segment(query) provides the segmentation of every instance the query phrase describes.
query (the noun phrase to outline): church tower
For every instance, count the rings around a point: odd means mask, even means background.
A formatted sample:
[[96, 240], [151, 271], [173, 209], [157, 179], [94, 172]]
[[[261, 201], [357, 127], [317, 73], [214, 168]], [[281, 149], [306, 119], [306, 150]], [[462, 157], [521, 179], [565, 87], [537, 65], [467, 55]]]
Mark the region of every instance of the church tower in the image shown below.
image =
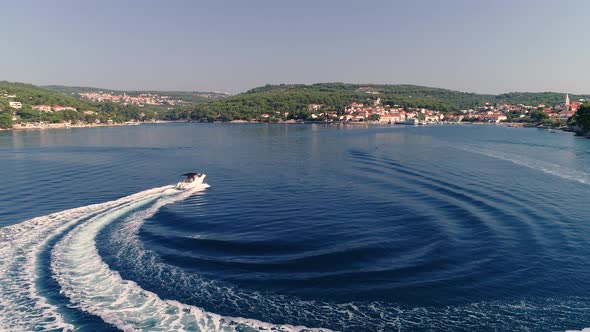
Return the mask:
[[570, 101], [569, 94], [566, 94], [565, 109], [565, 110], [569, 110], [570, 108]]

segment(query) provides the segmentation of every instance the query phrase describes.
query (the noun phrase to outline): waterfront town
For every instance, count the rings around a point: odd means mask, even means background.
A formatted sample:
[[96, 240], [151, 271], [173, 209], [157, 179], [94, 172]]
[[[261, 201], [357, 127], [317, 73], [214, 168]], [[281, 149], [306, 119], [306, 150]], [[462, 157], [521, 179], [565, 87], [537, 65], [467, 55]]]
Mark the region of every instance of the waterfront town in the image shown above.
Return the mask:
[[[270, 113], [262, 113], [257, 120], [238, 120], [234, 122], [285, 122], [299, 122], [303, 121], [318, 122], [326, 122], [419, 125], [430, 124], [461, 123], [486, 123], [495, 124], [506, 123], [522, 125], [536, 125], [549, 124], [554, 127], [565, 127], [568, 121], [587, 100], [581, 99], [572, 102], [567, 93], [564, 97], [564, 102], [552, 105], [541, 104], [533, 105], [498, 103], [494, 104], [486, 103], [474, 108], [451, 112], [442, 112], [438, 110], [422, 108], [411, 108], [398, 105], [391, 105], [383, 103], [381, 98], [372, 99], [369, 103], [352, 102], [339, 112], [325, 105], [312, 103], [306, 106], [305, 118], [298, 117], [295, 119], [286, 112], [277, 111]], [[149, 105], [168, 105], [170, 109], [181, 101], [163, 95], [148, 93], [141, 93], [136, 96], [130, 96], [125, 93], [121, 94], [97, 92], [78, 93], [81, 98], [98, 102], [109, 102], [140, 106]], [[96, 112], [91, 110], [79, 110], [69, 105], [49, 104], [27, 105], [28, 108], [41, 114], [45, 113], [54, 116], [61, 112], [69, 111], [79, 115], [74, 117], [88, 124], [101, 124], [114, 123], [110, 118], [99, 119]], [[42, 127], [43, 123], [39, 122], [40, 116], [27, 120], [19, 115], [19, 111], [23, 110], [24, 105], [15, 94], [4, 93], [0, 92], [0, 99], [4, 99], [4, 112], [10, 112], [14, 128]], [[52, 121], [65, 123], [72, 122], [64, 117], [55, 117], [64, 121]], [[133, 122], [147, 120], [142, 112], [139, 119]]]
[[[330, 122], [371, 122], [383, 124], [414, 124], [474, 122], [478, 123], [526, 122], [526, 120], [536, 117], [540, 120], [545, 120], [557, 123], [564, 123], [573, 116], [586, 100], [571, 101], [567, 93], [563, 103], [555, 105], [525, 105], [521, 104], [513, 105], [504, 103], [494, 104], [486, 103], [477, 108], [462, 110], [458, 112], [445, 113], [435, 110], [420, 108], [406, 108], [399, 105], [392, 105], [382, 104], [381, 99], [377, 98], [371, 105], [355, 102], [349, 103], [342, 114], [335, 111], [323, 111], [323, 104], [309, 104], [307, 109], [310, 113], [311, 120], [322, 120]], [[267, 119], [272, 117], [270, 113], [263, 113], [260, 118]], [[278, 116], [289, 116], [278, 112]]]

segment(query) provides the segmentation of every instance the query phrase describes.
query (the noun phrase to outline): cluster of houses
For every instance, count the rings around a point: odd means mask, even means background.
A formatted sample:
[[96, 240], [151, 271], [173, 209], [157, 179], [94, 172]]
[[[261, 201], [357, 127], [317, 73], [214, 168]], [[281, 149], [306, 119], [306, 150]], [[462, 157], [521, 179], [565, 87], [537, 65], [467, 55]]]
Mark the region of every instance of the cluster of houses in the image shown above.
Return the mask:
[[183, 101], [172, 99], [168, 96], [150, 93], [143, 93], [136, 96], [130, 96], [125, 93], [121, 94], [111, 93], [104, 93], [100, 91], [98, 92], [91, 92], [79, 93], [80, 97], [91, 101], [120, 103], [124, 105], [136, 105], [142, 107], [146, 105], [153, 105], [157, 106], [164, 105], [168, 105], [173, 106]]
[[[31, 108], [38, 111], [47, 113], [58, 112], [68, 110], [77, 111], [77, 109], [73, 107], [57, 105], [36, 105]], [[8, 101], [8, 105], [11, 109], [18, 110], [23, 108], [23, 104], [18, 101]], [[10, 98], [16, 98], [16, 95], [9, 95], [5, 94], [1, 97]]]
[[438, 111], [422, 108], [407, 109], [399, 105], [391, 105], [383, 104], [379, 97], [371, 104], [366, 104], [353, 102], [346, 106], [343, 113], [339, 113], [334, 111], [322, 111], [324, 105], [318, 104], [312, 104], [308, 105], [307, 110], [311, 112], [310, 119], [324, 119], [328, 121], [361, 122], [367, 121], [378, 122], [384, 124], [392, 124], [396, 123], [413, 124], [437, 122], [441, 122], [445, 118], [444, 114]]
[[405, 123], [439, 122], [444, 120], [444, 114], [438, 111], [421, 108], [407, 109], [399, 105], [392, 105], [382, 104], [381, 99], [377, 98], [372, 105], [366, 105], [362, 103], [353, 102], [346, 107], [344, 111], [344, 115], [340, 116], [340, 120], [347, 121], [357, 122], [370, 120], [377, 121], [384, 124]]
[[[65, 111], [69, 110], [77, 112], [78, 111], [75, 107], [58, 105], [49, 105], [43, 104], [41, 105], [37, 105], [30, 107], [34, 110], [44, 113], [49, 113]], [[19, 110], [23, 108], [23, 103], [16, 101], [9, 101], [8, 105], [13, 111], [12, 119], [13, 121], [17, 120], [16, 114], [16, 110]], [[82, 112], [83, 114], [88, 115], [93, 115], [97, 114], [95, 111], [87, 110]], [[2, 97], [9, 98], [16, 98], [16, 95], [9, 95], [3, 94]]]
[[[75, 107], [70, 106], [54, 105], [43, 104], [31, 106], [31, 109], [38, 111], [42, 113], [52, 113], [66, 111], [70, 111], [79, 112]], [[23, 108], [24, 105], [20, 102], [11, 100], [9, 100], [8, 105], [11, 110], [12, 114], [12, 120], [17, 122], [17, 111]], [[104, 122], [98, 118], [90, 117], [85, 119], [95, 124], [100, 124]], [[94, 111], [90, 110], [84, 110], [79, 113], [89, 116], [97, 115], [98, 113]], [[13, 99], [17, 97], [16, 95], [9, 95], [5, 93], [0, 93], [0, 98], [7, 98]], [[20, 126], [23, 127], [35, 127], [40, 125], [38, 124], [43, 124], [43, 122], [35, 124], [26, 123], [28, 124], [21, 123]], [[109, 124], [113, 124], [113, 119], [109, 119], [104, 123]], [[139, 116], [143, 117], [146, 115], [142, 112]], [[65, 124], [71, 124], [71, 121], [66, 121]]]
[[[513, 114], [512, 118], [523, 119], [529, 118], [534, 111], [541, 111], [546, 114], [549, 119], [555, 121], [566, 121], [574, 115], [584, 101], [570, 102], [569, 95], [566, 95], [565, 103], [561, 103], [552, 107], [543, 104], [532, 106], [520, 104], [514, 105], [503, 103], [495, 105], [487, 103], [476, 109], [461, 110], [460, 112], [444, 114], [439, 111], [421, 108], [407, 108], [397, 105], [383, 105], [378, 97], [371, 105], [355, 102], [350, 103], [345, 109], [343, 115], [333, 111], [323, 111], [323, 104], [309, 104], [307, 110], [311, 112], [311, 119], [324, 119], [328, 121], [338, 121], [355, 122], [370, 121], [388, 124], [400, 123], [404, 124], [445, 123], [456, 123], [464, 121], [475, 122], [500, 123], [508, 120], [508, 113]], [[263, 117], [268, 118], [269, 114], [263, 114]]]
[[474, 109], [464, 110], [456, 114], [452, 114], [448, 116], [448, 121], [455, 122], [460, 122], [463, 120], [499, 123], [508, 119], [507, 114], [511, 113], [521, 120], [530, 117], [534, 111], [540, 111], [547, 115], [547, 119], [554, 121], [566, 121], [572, 117], [578, 110], [585, 100], [581, 100], [577, 102], [571, 102], [568, 94], [566, 95], [565, 102], [552, 106], [541, 104], [534, 106], [519, 104], [515, 105], [505, 104], [492, 105], [488, 103], [475, 110]]
[[[476, 110], [470, 109], [466, 110], [462, 110], [458, 113], [454, 114], [448, 114], [447, 121], [450, 122], [461, 122], [464, 120], [472, 122], [478, 122], [499, 123], [507, 120], [508, 118], [506, 114], [507, 112], [500, 111], [493, 106], [486, 102], [486, 105]], [[524, 119], [526, 113], [523, 113], [522, 116]]]

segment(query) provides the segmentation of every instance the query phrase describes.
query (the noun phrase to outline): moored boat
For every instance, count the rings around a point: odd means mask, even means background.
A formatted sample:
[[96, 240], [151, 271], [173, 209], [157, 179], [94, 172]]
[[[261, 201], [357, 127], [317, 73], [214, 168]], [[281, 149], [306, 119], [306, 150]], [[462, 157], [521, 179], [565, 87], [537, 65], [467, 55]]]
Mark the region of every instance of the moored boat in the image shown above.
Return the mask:
[[407, 119], [403, 121], [399, 121], [395, 122], [395, 124], [402, 125], [416, 125], [417, 123], [417, 121], [416, 120], [412, 118], [413, 119]]

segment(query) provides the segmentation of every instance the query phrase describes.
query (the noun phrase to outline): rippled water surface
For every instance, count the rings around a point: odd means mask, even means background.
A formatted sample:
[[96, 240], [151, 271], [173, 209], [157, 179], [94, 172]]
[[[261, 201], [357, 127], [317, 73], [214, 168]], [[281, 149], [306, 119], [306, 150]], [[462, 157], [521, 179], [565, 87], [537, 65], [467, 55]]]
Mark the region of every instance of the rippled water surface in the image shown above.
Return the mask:
[[[488, 126], [385, 127], [296, 125], [163, 124], [110, 128], [0, 132], [0, 268], [5, 272], [0, 278], [0, 330], [54, 330], [107, 331], [120, 329], [157, 330], [256, 330], [260, 329], [370, 331], [462, 330], [468, 331], [563, 330], [590, 327], [590, 140], [575, 137], [570, 133]], [[184, 193], [170, 188], [179, 174], [190, 171], [207, 172], [206, 185]]]

